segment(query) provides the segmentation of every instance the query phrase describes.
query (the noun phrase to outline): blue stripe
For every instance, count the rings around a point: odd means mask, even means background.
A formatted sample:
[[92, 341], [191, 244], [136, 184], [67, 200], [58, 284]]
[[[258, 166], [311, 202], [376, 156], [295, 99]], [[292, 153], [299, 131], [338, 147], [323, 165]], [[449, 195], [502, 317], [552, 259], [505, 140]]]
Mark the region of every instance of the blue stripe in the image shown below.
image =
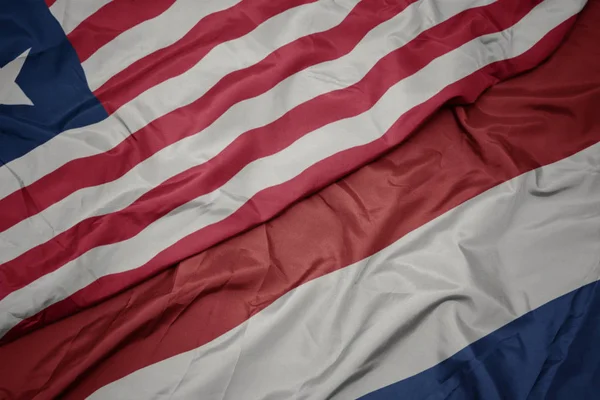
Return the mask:
[[60, 26], [49, 11], [43, 0], [0, 0], [0, 66], [1, 68], [31, 47], [31, 51], [17, 79], [17, 83], [34, 104], [34, 106], [16, 105], [0, 105], [0, 163], [6, 163], [25, 154], [65, 130], [92, 124], [107, 117], [107, 113], [89, 89], [83, 70], [75, 52]]
[[486, 400], [545, 399], [600, 399], [600, 293], [596, 282], [559, 298], [525, 315], [467, 347], [443, 362], [421, 373], [366, 395], [362, 399], [377, 400], [400, 399], [482, 399]]

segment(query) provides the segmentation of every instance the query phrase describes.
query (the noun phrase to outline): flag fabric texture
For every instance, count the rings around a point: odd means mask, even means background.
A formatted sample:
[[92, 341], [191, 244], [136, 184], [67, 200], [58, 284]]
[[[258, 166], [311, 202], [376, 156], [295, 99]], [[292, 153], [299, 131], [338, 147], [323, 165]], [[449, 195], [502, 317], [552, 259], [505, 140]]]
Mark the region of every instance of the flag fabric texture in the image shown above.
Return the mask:
[[455, 399], [598, 398], [600, 298], [596, 292], [600, 252], [600, 118], [596, 113], [600, 98], [599, 0], [162, 0], [0, 0], [0, 398], [14, 399], [352, 399]]

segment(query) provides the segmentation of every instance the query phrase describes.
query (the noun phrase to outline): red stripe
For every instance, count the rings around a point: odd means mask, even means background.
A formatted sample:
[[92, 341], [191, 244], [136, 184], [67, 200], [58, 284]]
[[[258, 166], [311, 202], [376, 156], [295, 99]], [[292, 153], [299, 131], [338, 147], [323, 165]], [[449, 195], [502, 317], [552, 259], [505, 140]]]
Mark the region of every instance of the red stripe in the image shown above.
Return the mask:
[[[476, 37], [508, 28], [525, 15], [542, 0], [502, 0], [486, 7], [468, 10], [445, 22], [425, 32], [412, 42], [382, 58], [368, 74], [356, 85], [321, 96], [299, 106], [271, 124], [245, 133], [217, 156], [205, 163], [185, 171], [146, 193], [131, 205], [120, 211], [106, 215], [87, 219], [49, 241], [2, 265], [1, 274], [10, 285], [0, 288], [0, 299], [78, 257], [95, 247], [118, 242], [134, 237], [154, 221], [161, 218], [174, 209], [202, 195], [212, 192], [227, 182], [250, 162], [279, 152], [306, 134], [330, 123], [366, 112], [393, 85], [424, 67], [432, 60], [471, 40]], [[209, 245], [224, 238], [213, 238], [205, 234]], [[158, 131], [168, 131], [166, 125]], [[64, 245], [77, 242], [77, 246]], [[179, 260], [172, 260], [164, 267]], [[351, 169], [359, 164], [347, 166]]]
[[57, 1], [55, 0], [45, 0], [46, 5], [49, 7], [50, 7]]
[[173, 4], [176, 0], [155, 0], [142, 4], [137, 0], [114, 0], [105, 5], [75, 28], [68, 36], [82, 63], [100, 48], [114, 39], [122, 33], [145, 21], [153, 18], [161, 14]]
[[230, 8], [210, 15], [203, 19], [181, 39], [173, 45], [155, 52], [139, 60], [114, 76], [94, 92], [107, 111], [111, 113], [152, 87], [160, 83], [183, 73], [195, 65], [211, 50], [218, 45], [244, 36], [269, 19], [285, 11], [301, 5], [315, 2], [318, 0], [287, 0], [283, 1], [261, 0], [244, 0]]
[[[398, 13], [414, 0], [403, 1], [393, 7], [387, 6], [388, 0], [363, 0], [347, 17], [341, 24], [331, 30], [304, 37], [277, 50], [258, 64], [230, 74], [219, 82], [200, 99], [158, 119], [129, 137], [112, 150], [101, 154], [72, 161], [28, 186], [0, 200], [0, 231], [5, 230], [31, 215], [31, 202], [23, 199], [35, 199], [35, 209], [39, 212], [79, 189], [99, 185], [119, 178], [131, 168], [161, 149], [188, 136], [195, 134], [212, 123], [225, 111], [238, 102], [262, 94], [287, 77], [312, 65], [337, 58], [349, 52], [369, 30]], [[89, 171], [102, 171], [91, 175]]]
[[[442, 110], [421, 129], [390, 154], [310, 198], [301, 202], [276, 219], [209, 250], [101, 304], [0, 347], [0, 359], [12, 361], [0, 364], [0, 392], [16, 398], [84, 398], [98, 388], [144, 366], [203, 344], [240, 323], [284, 292], [310, 279], [362, 259], [445, 211], [496, 184], [533, 168], [559, 160], [599, 140], [600, 126], [595, 107], [600, 101], [600, 53], [595, 40], [600, 33], [600, 27], [595, 22], [600, 15], [600, 3], [592, 1], [570, 39], [549, 62], [535, 71], [492, 88], [473, 106]], [[483, 82], [490, 78], [480, 73], [464, 82]], [[537, 46], [553, 47], [549, 42], [559, 38], [550, 36]], [[530, 65], [524, 58], [538, 56], [528, 54], [520, 58], [524, 68]]]

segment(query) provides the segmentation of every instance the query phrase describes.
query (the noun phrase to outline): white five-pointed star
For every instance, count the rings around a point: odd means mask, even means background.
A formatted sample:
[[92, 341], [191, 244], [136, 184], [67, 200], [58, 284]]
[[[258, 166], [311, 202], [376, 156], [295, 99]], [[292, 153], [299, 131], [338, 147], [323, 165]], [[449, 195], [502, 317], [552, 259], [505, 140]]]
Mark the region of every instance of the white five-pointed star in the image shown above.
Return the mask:
[[28, 97], [19, 86], [16, 82], [16, 80], [21, 70], [30, 51], [30, 49], [28, 49], [14, 60], [10, 62], [0, 69], [0, 105], [34, 105]]

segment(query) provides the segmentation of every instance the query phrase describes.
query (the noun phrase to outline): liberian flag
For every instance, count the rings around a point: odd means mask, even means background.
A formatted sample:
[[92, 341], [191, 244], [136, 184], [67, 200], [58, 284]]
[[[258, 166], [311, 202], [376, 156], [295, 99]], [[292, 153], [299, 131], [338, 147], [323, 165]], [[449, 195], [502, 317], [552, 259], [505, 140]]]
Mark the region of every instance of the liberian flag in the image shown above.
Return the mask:
[[600, 351], [600, 301], [595, 284], [600, 275], [600, 90], [600, 2], [580, 0], [55, 0], [0, 0], [0, 399], [353, 399], [477, 399], [598, 398]]

